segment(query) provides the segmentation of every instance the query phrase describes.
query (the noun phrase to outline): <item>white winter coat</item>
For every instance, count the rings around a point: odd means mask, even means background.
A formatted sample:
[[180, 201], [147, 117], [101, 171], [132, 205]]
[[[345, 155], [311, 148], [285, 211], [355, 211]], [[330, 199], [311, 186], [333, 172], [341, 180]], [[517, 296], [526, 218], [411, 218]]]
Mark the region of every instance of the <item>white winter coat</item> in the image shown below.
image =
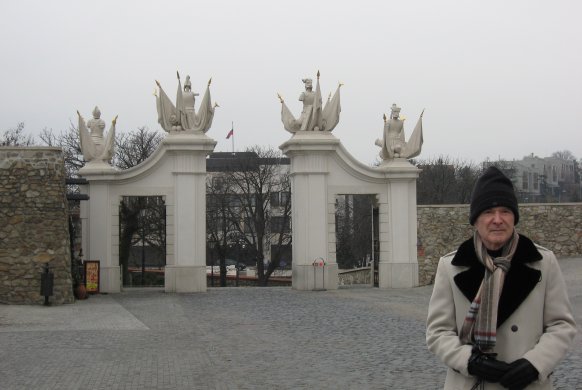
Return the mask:
[[[539, 372], [539, 379], [526, 389], [552, 389], [550, 374], [565, 355], [576, 333], [576, 326], [567, 294], [565, 283], [555, 256], [551, 251], [536, 245], [524, 235], [520, 237], [510, 270], [506, 276], [498, 310], [497, 344], [494, 350], [498, 360], [510, 363], [520, 358], [526, 358]], [[448, 368], [444, 389], [451, 390], [469, 390], [477, 380], [467, 372], [468, 360], [471, 354], [471, 346], [462, 344], [458, 335], [471, 302], [479, 287], [484, 274], [484, 266], [477, 260], [472, 239], [464, 242], [457, 251], [441, 258], [438, 267], [428, 313], [426, 338], [428, 347]], [[502, 385], [487, 383], [485, 389], [503, 389]]]

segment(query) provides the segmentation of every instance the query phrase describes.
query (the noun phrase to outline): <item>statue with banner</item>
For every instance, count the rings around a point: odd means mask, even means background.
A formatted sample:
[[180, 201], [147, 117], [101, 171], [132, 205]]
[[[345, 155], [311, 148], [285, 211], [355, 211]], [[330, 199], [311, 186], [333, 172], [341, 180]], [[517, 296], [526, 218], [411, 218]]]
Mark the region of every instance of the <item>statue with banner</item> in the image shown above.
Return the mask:
[[104, 138], [104, 130], [106, 126], [105, 122], [101, 118], [101, 112], [96, 105], [92, 113], [93, 117], [87, 123], [77, 110], [79, 120], [78, 125], [82, 153], [86, 162], [102, 162], [108, 164], [114, 154], [115, 138], [115, 128], [117, 116], [113, 119], [109, 132]]
[[180, 132], [199, 133], [206, 133], [211, 126], [216, 105], [212, 106], [209, 87], [211, 83], [211, 78], [209, 81], [197, 114], [195, 110], [195, 97], [200, 94], [192, 92], [190, 77], [187, 75], [183, 90], [179, 74], [177, 71], [178, 87], [175, 106], [163, 89], [160, 83], [156, 80], [159, 91], [159, 95], [155, 92], [158, 117], [158, 121], [164, 130], [170, 133]]
[[418, 156], [421, 151], [423, 140], [422, 118], [424, 111], [421, 114], [411, 136], [408, 141], [405, 140], [404, 125], [404, 118], [399, 117], [401, 108], [394, 103], [391, 108], [391, 114], [389, 120], [384, 113], [384, 121], [383, 138], [375, 141], [376, 146], [381, 147], [380, 156], [384, 161], [399, 158], [409, 159]]
[[312, 79], [309, 78], [301, 79], [305, 85], [305, 91], [301, 93], [299, 99], [303, 104], [303, 109], [298, 119], [295, 118], [285, 103], [282, 97], [278, 94], [282, 107], [281, 117], [285, 130], [291, 133], [295, 133], [299, 131], [323, 131], [330, 132], [335, 128], [339, 121], [339, 117], [341, 109], [340, 102], [340, 88], [342, 84], [339, 84], [333, 97], [330, 95], [324, 107], [323, 105], [319, 81], [320, 73], [318, 70], [317, 77], [317, 84], [314, 92]]

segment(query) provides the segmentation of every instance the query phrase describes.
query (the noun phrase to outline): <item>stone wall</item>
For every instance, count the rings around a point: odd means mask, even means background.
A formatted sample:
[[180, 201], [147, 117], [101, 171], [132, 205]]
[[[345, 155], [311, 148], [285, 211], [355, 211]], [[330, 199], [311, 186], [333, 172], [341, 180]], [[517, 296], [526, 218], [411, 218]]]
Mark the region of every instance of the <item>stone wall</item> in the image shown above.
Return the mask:
[[[419, 281], [420, 285], [431, 284], [434, 280], [437, 264], [440, 257], [454, 250], [463, 241], [472, 236], [473, 229], [468, 222], [469, 205], [441, 205], [439, 206], [418, 206], [417, 210], [418, 220], [418, 249]], [[582, 257], [582, 203], [560, 203], [558, 204], [519, 204], [520, 218], [517, 228], [519, 232], [529, 237], [537, 243], [553, 251], [557, 257]]]
[[54, 292], [49, 302], [53, 304], [69, 303], [74, 302], [70, 269], [69, 241], [64, 162], [60, 148], [42, 147], [0, 147], [0, 303], [23, 304], [39, 304], [44, 302], [44, 298], [40, 294], [40, 274], [44, 263], [48, 261], [51, 270], [54, 274]]

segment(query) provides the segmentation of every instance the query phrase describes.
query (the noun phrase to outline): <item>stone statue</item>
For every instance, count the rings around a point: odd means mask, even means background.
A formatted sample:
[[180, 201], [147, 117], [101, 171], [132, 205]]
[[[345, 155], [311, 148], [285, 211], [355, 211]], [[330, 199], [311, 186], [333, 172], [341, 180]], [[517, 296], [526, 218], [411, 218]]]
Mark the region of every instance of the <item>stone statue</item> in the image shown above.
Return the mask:
[[209, 81], [201, 103], [199, 112], [195, 113], [195, 97], [200, 95], [197, 93], [192, 93], [191, 86], [190, 76], [187, 75], [183, 91], [182, 88], [179, 74], [177, 71], [178, 84], [178, 88], [175, 106], [166, 94], [157, 80], [156, 81], [159, 91], [159, 96], [155, 92], [158, 115], [158, 121], [164, 130], [170, 133], [179, 132], [202, 133], [206, 133], [211, 126], [215, 108], [219, 104], [212, 106], [211, 101], [209, 87], [211, 83], [211, 78]]
[[323, 108], [322, 99], [319, 81], [320, 74], [318, 70], [317, 77], [317, 84], [315, 92], [313, 90], [312, 79], [309, 78], [301, 79], [305, 85], [305, 91], [300, 94], [299, 101], [303, 101], [303, 109], [298, 119], [295, 118], [285, 103], [282, 97], [278, 94], [282, 107], [281, 117], [285, 129], [291, 133], [295, 133], [299, 131], [325, 131], [330, 132], [335, 128], [339, 121], [339, 116], [341, 111], [340, 100], [340, 92], [341, 82], [338, 86], [333, 98], [330, 97]]
[[183, 108], [184, 116], [183, 118], [185, 123], [184, 128], [193, 128], [195, 121], [195, 97], [200, 95], [197, 93], [192, 92], [191, 85], [190, 77], [191, 76], [187, 75], [182, 94]]
[[397, 158], [403, 158], [407, 159], [415, 157], [419, 155], [421, 151], [423, 141], [422, 126], [422, 119], [424, 111], [422, 112], [415, 128], [408, 142], [405, 141], [404, 126], [404, 118], [400, 120], [400, 112], [401, 108], [394, 103], [391, 108], [391, 114], [388, 121], [384, 113], [384, 120], [383, 139], [378, 139], [374, 142], [377, 146], [381, 147], [380, 156], [383, 160], [389, 160]]
[[86, 124], [84, 119], [78, 111], [80, 140], [83, 156], [86, 162], [94, 161], [99, 162], [109, 163], [114, 154], [115, 138], [115, 128], [117, 116], [113, 119], [112, 124], [106, 138], [104, 138], [103, 134], [106, 124], [100, 117], [101, 113], [97, 105], [92, 113], [93, 117]]

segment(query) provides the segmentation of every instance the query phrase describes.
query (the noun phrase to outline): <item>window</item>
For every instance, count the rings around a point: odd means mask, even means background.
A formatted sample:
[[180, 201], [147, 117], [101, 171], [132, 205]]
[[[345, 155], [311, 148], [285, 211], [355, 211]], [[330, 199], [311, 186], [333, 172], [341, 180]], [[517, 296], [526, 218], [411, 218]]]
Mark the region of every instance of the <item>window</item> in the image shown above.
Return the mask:
[[224, 177], [219, 176], [216, 176], [212, 177], [212, 185], [214, 188], [222, 190], [224, 188], [225, 184], [225, 182]]
[[290, 192], [283, 191], [279, 194], [281, 195], [280, 197], [281, 205], [284, 205], [290, 202]]
[[538, 173], [534, 173], [533, 176], [533, 189], [537, 191], [538, 189], [539, 191], [539, 177]]
[[528, 172], [523, 172], [522, 179], [522, 189], [524, 190], [528, 190], [529, 188], [529, 182], [528, 180], [529, 176]]
[[270, 221], [271, 227], [271, 232], [274, 233], [286, 233], [290, 232], [290, 219], [289, 217], [279, 216], [273, 216]]
[[238, 195], [229, 195], [228, 198], [228, 203], [229, 207], [240, 207], [241, 205], [241, 201]]
[[282, 191], [280, 192], [274, 192], [270, 194], [270, 202], [272, 207], [280, 207], [284, 206], [289, 202], [290, 198], [290, 193], [286, 191]]
[[279, 207], [280, 203], [279, 194], [278, 192], [274, 192], [270, 194], [270, 203], [272, 207]]
[[252, 221], [252, 219], [248, 217], [245, 217], [244, 222], [243, 228], [243, 232], [246, 234], [250, 234], [254, 232], [254, 227]]

